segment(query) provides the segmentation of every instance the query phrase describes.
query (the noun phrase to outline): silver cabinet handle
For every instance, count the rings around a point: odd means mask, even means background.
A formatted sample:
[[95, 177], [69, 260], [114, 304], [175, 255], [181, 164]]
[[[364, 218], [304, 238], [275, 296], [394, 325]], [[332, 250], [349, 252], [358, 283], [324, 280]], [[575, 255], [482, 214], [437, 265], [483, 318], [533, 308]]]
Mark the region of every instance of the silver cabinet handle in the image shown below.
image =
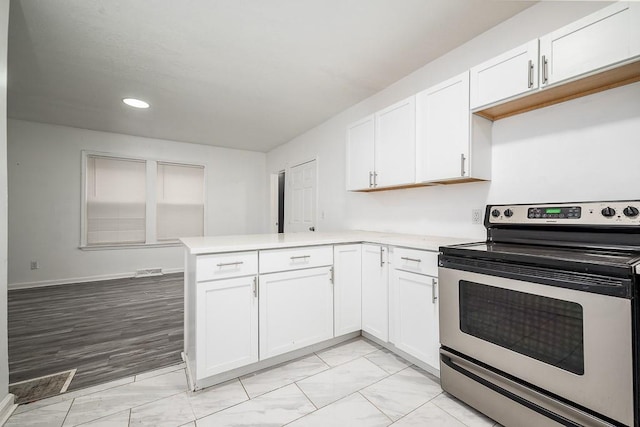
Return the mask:
[[420, 263], [421, 261], [421, 259], [412, 258], [406, 257], [401, 257], [402, 260], [415, 262]]
[[290, 258], [292, 261], [298, 259], [303, 259], [310, 258], [310, 256], [308, 255], [304, 255], [302, 256], [291, 256]]
[[438, 279], [434, 278], [432, 278], [432, 303], [435, 304], [438, 298], [436, 294], [436, 287], [438, 283]]
[[241, 265], [245, 262], [241, 261], [236, 261], [238, 262], [220, 263], [217, 264], [218, 267], [233, 266]]
[[258, 288], [257, 281], [257, 276], [254, 276], [253, 281], [253, 293], [254, 297], [257, 297]]
[[464, 153], [461, 153], [461, 176], [465, 176], [466, 171], [465, 170], [465, 161], [466, 159]]
[[377, 172], [374, 171], [373, 174], [373, 186], [374, 188], [377, 187], [378, 183], [377, 185], [377, 176], [378, 176]]
[[534, 77], [533, 73], [534, 67], [533, 62], [534, 61], [530, 60], [528, 62], [528, 88], [532, 88], [534, 84]]
[[371, 170], [369, 173], [369, 188], [372, 188], [373, 186], [373, 173]]
[[330, 267], [330, 282], [333, 286], [334, 282], [334, 278], [335, 280], [334, 273], [334, 267]]
[[384, 265], [384, 258], [383, 260], [384, 249], [382, 246], [380, 249], [380, 267], [383, 267]]
[[545, 84], [548, 82], [548, 60], [544, 54], [542, 57], [542, 83]]

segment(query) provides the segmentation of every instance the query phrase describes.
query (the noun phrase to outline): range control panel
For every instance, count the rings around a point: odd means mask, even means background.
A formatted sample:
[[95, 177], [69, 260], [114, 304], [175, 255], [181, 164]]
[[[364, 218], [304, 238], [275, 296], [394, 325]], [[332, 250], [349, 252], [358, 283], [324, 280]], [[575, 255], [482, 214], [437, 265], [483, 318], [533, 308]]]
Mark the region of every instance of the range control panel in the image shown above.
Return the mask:
[[487, 206], [485, 223], [492, 224], [559, 224], [566, 225], [570, 224], [585, 225], [640, 225], [640, 200], [633, 200], [629, 201], [589, 202], [542, 204], [518, 205], [493, 205]]

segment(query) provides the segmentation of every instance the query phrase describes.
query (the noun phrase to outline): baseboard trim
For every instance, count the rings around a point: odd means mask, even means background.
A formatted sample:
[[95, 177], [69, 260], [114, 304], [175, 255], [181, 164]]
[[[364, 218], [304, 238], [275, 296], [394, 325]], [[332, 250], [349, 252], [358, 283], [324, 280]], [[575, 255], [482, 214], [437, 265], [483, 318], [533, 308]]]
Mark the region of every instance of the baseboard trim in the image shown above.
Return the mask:
[[0, 403], [0, 426], [5, 424], [6, 422], [13, 413], [18, 406], [15, 402], [15, 396], [9, 392], [3, 399]]
[[[59, 285], [101, 281], [128, 278], [136, 278], [136, 272], [128, 272], [126, 273], [119, 273], [115, 274], [81, 277], [61, 279], [49, 280], [32, 282], [12, 283], [7, 286], [8, 290], [14, 290], [34, 288]], [[163, 274], [181, 273], [184, 272], [184, 268], [163, 268]]]

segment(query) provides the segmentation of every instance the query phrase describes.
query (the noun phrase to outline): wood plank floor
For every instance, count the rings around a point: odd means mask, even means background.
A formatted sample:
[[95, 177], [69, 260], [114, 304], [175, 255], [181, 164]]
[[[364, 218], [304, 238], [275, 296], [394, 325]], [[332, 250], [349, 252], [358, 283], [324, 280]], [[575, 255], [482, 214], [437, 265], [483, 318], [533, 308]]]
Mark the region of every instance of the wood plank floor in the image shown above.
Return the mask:
[[180, 353], [183, 348], [183, 275], [179, 273], [150, 278], [124, 279], [8, 291], [8, 338], [10, 382], [17, 382], [75, 368], [77, 372], [69, 388], [74, 390], [147, 371], [180, 363]]

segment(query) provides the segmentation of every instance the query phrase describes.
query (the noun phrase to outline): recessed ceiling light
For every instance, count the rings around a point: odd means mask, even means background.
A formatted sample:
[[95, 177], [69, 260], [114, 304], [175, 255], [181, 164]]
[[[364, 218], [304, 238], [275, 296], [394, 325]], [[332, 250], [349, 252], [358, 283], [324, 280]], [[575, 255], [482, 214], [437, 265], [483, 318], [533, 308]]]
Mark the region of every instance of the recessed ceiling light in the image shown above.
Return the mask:
[[122, 101], [126, 104], [132, 107], [137, 108], [144, 109], [149, 108], [149, 104], [146, 102], [138, 99], [132, 98], [124, 98]]

